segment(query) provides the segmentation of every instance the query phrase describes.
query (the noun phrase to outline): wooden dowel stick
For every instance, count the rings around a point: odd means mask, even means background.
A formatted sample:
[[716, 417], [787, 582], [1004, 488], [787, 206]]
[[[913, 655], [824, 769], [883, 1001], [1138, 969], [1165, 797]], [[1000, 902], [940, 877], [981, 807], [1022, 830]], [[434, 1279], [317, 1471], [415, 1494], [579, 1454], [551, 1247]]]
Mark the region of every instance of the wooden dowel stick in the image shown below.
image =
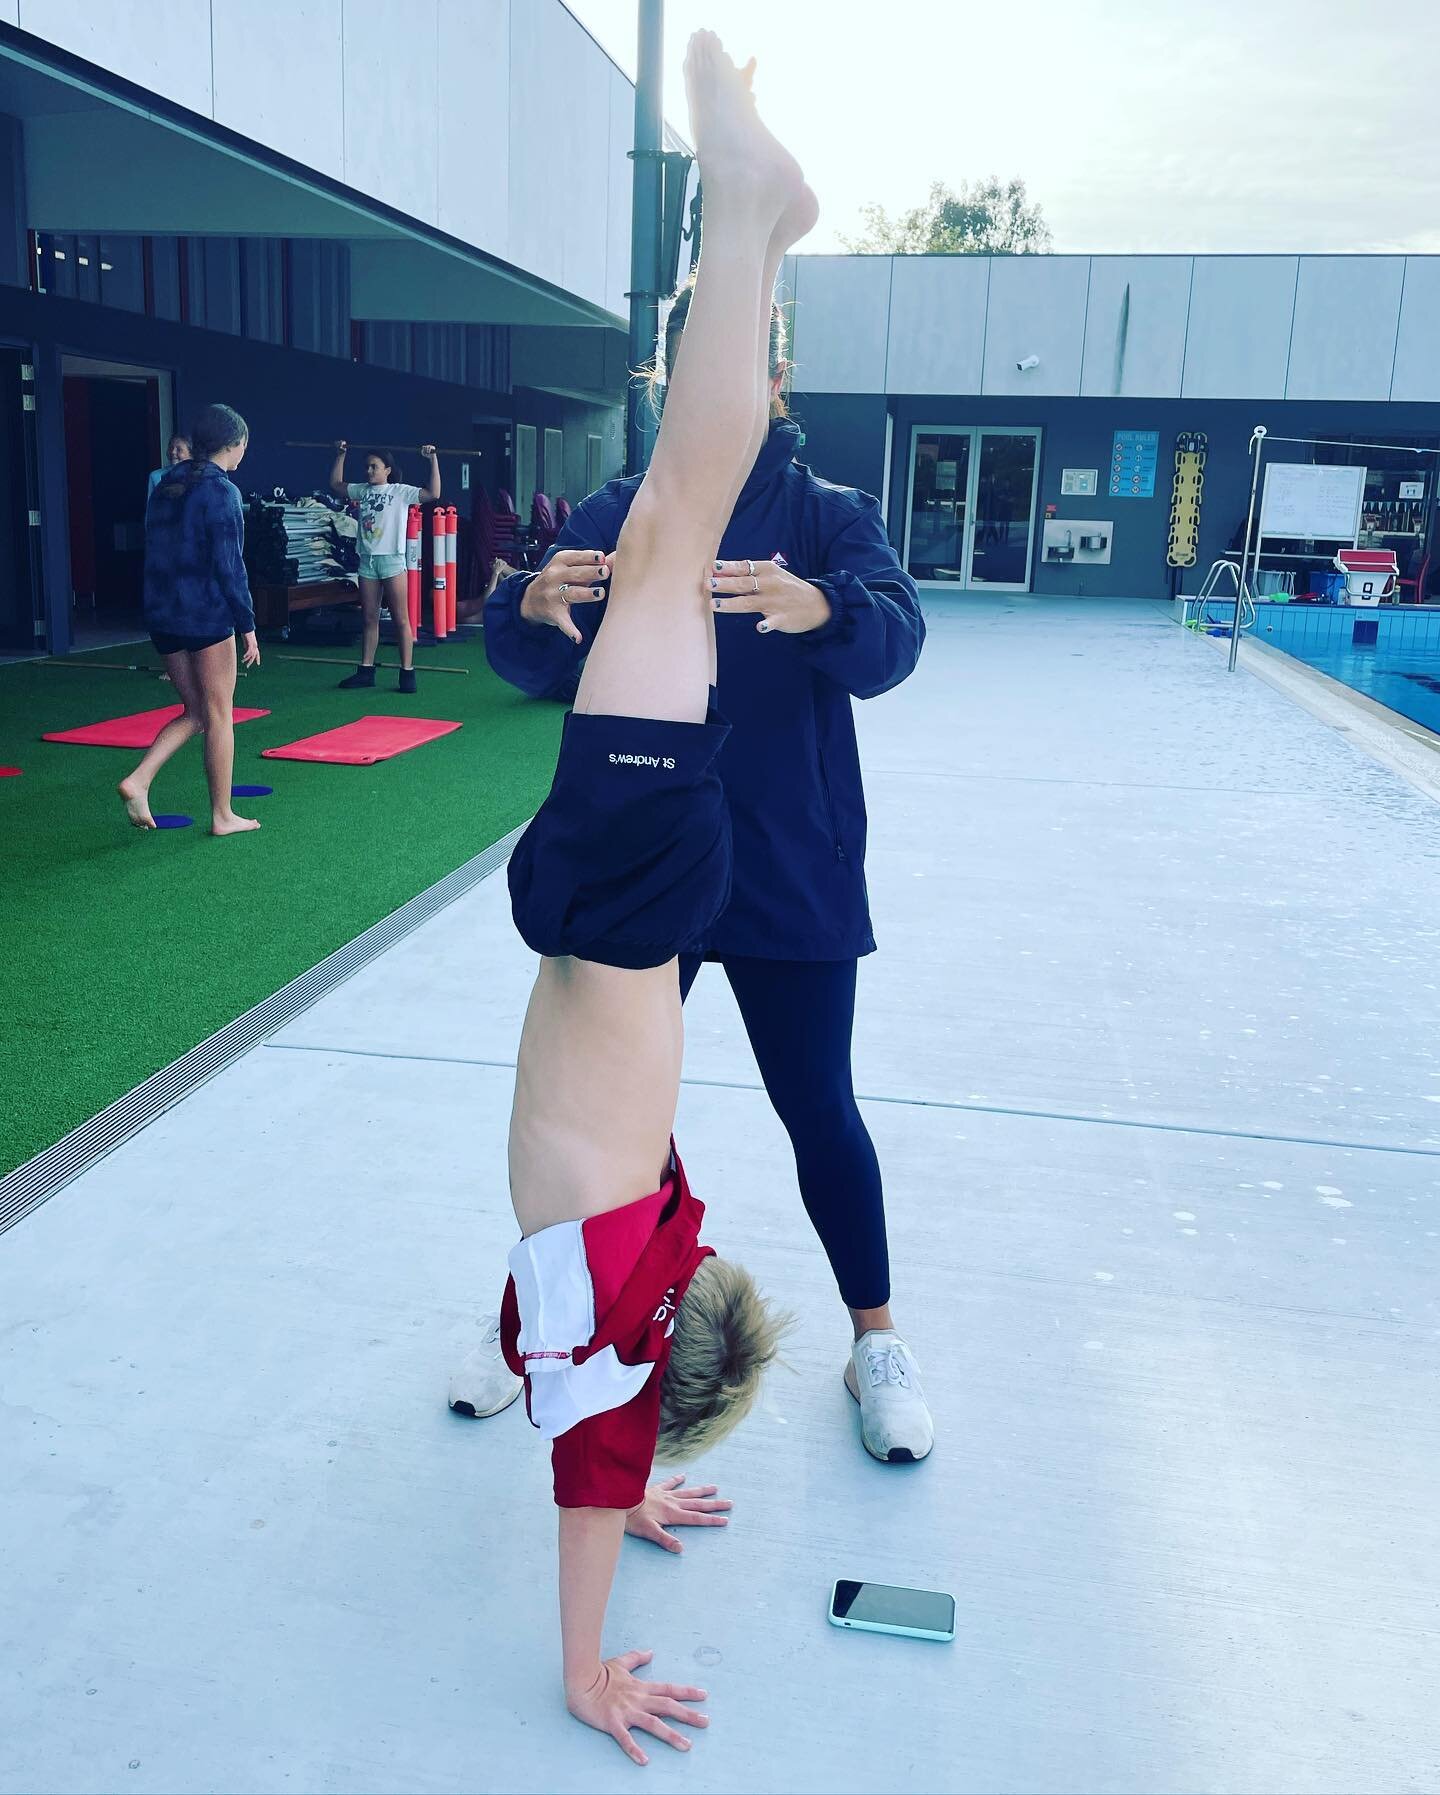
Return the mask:
[[[283, 446], [303, 449], [328, 450], [333, 454], [338, 453], [333, 442], [320, 442], [287, 440]], [[436, 454], [448, 454], [481, 459], [482, 451], [476, 448], [451, 448], [437, 445]], [[398, 451], [416, 454], [420, 454], [420, 445], [402, 445], [395, 445]], [[351, 450], [356, 452], [356, 445], [352, 443]]]
[[[271, 659], [282, 664], [316, 664], [353, 667], [355, 663], [353, 658], [347, 659], [276, 654]], [[423, 664], [416, 663], [414, 668], [416, 672], [459, 674], [468, 675], [470, 670], [465, 667], [448, 667], [431, 664]]]

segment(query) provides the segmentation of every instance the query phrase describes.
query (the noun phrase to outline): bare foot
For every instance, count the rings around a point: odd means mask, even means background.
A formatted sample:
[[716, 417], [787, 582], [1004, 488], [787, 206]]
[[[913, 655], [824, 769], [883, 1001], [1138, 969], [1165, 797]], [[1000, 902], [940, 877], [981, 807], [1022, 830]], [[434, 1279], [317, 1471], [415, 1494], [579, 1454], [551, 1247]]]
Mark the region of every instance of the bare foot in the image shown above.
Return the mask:
[[226, 817], [213, 819], [210, 833], [214, 836], [226, 836], [259, 829], [261, 825], [259, 820], [244, 818], [232, 812]]
[[818, 216], [818, 205], [807, 187], [799, 164], [760, 120], [750, 88], [754, 62], [738, 69], [713, 32], [699, 31], [690, 39], [685, 68], [692, 131], [707, 199], [712, 208], [738, 205], [766, 216], [779, 232], [784, 221], [786, 247], [811, 228]]
[[148, 803], [148, 790], [136, 784], [133, 777], [128, 777], [118, 785], [117, 790], [124, 803], [128, 818], [133, 827], [140, 829], [153, 829], [157, 827]]

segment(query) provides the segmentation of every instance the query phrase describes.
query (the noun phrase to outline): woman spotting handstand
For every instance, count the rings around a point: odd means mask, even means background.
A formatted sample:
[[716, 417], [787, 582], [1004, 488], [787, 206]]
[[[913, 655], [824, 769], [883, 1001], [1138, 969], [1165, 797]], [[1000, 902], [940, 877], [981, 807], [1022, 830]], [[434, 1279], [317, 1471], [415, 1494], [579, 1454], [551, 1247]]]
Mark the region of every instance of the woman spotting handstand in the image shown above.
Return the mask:
[[748, 82], [709, 32], [691, 41], [685, 72], [706, 206], [704, 247], [686, 334], [649, 469], [622, 530], [610, 600], [566, 724], [552, 791], [511, 859], [510, 885], [517, 928], [542, 959], [520, 1042], [509, 1148], [511, 1194], [521, 1230], [502, 1309], [502, 1342], [513, 1371], [524, 1374], [530, 1419], [554, 1444], [565, 1694], [571, 1714], [613, 1737], [641, 1764], [632, 1726], [687, 1749], [669, 1720], [706, 1724], [686, 1703], [704, 1691], [636, 1680], [648, 1651], [602, 1659], [604, 1611], [627, 1520], [660, 1497], [645, 1490], [655, 1451], [671, 1461], [711, 1446], [750, 1406], [780, 1330], [746, 1274], [698, 1245], [702, 1207], [690, 1193], [671, 1138], [681, 1073], [682, 1027], [677, 955], [707, 931], [729, 895], [729, 826], [714, 763], [728, 728], [708, 707], [714, 672], [713, 610], [702, 578], [768, 429], [767, 353], [773, 288], [783, 252], [814, 225], [818, 208], [797, 164], [758, 120]]

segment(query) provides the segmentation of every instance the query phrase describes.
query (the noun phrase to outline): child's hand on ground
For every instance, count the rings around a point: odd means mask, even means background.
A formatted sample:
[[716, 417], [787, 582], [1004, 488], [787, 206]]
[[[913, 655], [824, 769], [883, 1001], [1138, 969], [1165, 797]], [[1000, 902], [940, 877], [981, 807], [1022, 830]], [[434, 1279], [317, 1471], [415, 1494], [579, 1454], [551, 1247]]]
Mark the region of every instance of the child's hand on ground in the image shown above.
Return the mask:
[[666, 1529], [675, 1526], [726, 1526], [726, 1512], [734, 1506], [730, 1500], [716, 1499], [716, 1486], [685, 1487], [684, 1475], [675, 1475], [660, 1484], [649, 1487], [641, 1504], [626, 1516], [625, 1531], [633, 1536], [647, 1540], [677, 1554], [685, 1549]]
[[614, 1738], [632, 1760], [642, 1766], [650, 1761], [631, 1735], [630, 1728], [642, 1729], [679, 1750], [688, 1752], [691, 1742], [665, 1722], [672, 1719], [701, 1729], [708, 1726], [708, 1716], [681, 1705], [686, 1702], [706, 1700], [706, 1692], [698, 1687], [642, 1682], [631, 1673], [652, 1660], [653, 1652], [631, 1651], [601, 1664], [591, 1685], [584, 1689], [566, 1685], [567, 1710], [578, 1720]]

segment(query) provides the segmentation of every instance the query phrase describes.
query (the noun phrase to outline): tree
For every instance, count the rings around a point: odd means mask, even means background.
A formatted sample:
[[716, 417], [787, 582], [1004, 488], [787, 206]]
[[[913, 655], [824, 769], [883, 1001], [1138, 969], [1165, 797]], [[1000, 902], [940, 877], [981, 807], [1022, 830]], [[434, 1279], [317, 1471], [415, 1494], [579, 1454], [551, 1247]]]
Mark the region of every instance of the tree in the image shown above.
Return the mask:
[[1038, 204], [1029, 202], [1024, 181], [1016, 178], [1004, 183], [993, 177], [963, 184], [957, 193], [941, 182], [932, 183], [927, 202], [893, 218], [877, 203], [862, 207], [863, 232], [856, 237], [839, 239], [850, 253], [996, 255], [1050, 252], [1053, 241]]

